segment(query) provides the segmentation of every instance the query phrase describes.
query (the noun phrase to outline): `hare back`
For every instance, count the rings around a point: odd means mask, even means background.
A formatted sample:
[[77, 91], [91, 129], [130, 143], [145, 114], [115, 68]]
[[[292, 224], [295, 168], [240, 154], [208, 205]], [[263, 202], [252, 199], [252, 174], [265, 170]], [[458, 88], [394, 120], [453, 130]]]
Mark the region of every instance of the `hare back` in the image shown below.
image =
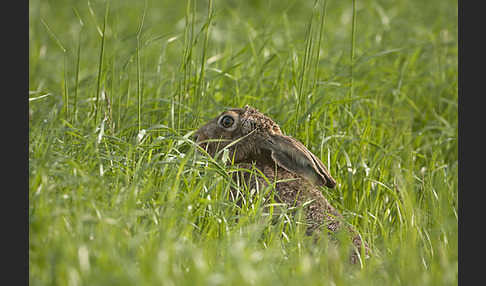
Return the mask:
[[[340, 213], [328, 202], [320, 190], [306, 180], [287, 170], [278, 166], [265, 165], [261, 166], [243, 163], [238, 166], [242, 169], [234, 174], [234, 180], [241, 184], [245, 184], [248, 190], [263, 190], [271, 183], [276, 182], [273, 192], [267, 192], [264, 199], [269, 200], [272, 196], [275, 203], [282, 203], [289, 207], [299, 207], [303, 206], [306, 218], [307, 228], [307, 233], [311, 234], [324, 226], [329, 230], [334, 232], [340, 228], [342, 217]], [[265, 175], [266, 179], [262, 176], [247, 170], [252, 170], [253, 166]], [[238, 190], [232, 188], [232, 193], [234, 200], [241, 196], [237, 195]]]
[[[330, 234], [339, 231], [344, 227], [342, 222], [344, 217], [329, 203], [320, 190], [304, 179], [278, 166], [271, 167], [271, 165], [255, 165], [243, 163], [238, 165], [240, 167], [240, 171], [233, 173], [233, 179], [241, 185], [245, 185], [248, 190], [271, 190], [264, 194], [264, 199], [269, 200], [273, 195], [273, 200], [277, 203], [282, 203], [289, 207], [299, 207], [303, 206], [307, 226], [306, 235], [312, 235], [318, 240], [324, 228], [328, 230]], [[361, 250], [363, 243], [359, 234], [351, 226], [345, 226], [346, 231], [351, 235], [352, 241], [355, 248], [351, 252], [350, 259], [352, 264], [358, 263]], [[232, 197], [241, 205], [241, 196], [238, 189], [232, 188]], [[264, 174], [266, 179], [262, 176], [250, 171], [254, 168]], [[365, 242], [364, 244], [366, 257], [370, 252], [369, 248]], [[269, 183], [276, 182], [274, 188], [267, 188]], [[331, 235], [331, 240], [334, 240]]]

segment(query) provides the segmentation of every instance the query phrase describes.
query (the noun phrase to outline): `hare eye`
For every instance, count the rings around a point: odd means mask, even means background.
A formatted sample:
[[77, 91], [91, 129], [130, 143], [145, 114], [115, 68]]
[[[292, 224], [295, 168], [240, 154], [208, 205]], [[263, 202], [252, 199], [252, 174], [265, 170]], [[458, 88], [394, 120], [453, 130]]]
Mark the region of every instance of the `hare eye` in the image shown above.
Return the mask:
[[220, 122], [223, 127], [226, 128], [230, 128], [234, 123], [234, 119], [230, 116], [227, 115], [223, 117]]

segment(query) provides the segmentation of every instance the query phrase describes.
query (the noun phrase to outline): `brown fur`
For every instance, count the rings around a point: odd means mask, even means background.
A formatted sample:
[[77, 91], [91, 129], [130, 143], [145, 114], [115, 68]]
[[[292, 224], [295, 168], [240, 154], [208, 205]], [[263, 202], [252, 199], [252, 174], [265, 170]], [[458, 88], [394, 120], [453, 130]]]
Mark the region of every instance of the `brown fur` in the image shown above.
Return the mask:
[[[336, 183], [322, 162], [299, 142], [293, 138], [283, 135], [278, 125], [269, 118], [251, 107], [246, 106], [242, 109], [229, 109], [197, 130], [195, 134], [196, 142], [202, 147], [206, 149], [211, 156], [215, 156], [217, 152], [236, 140], [241, 140], [227, 148], [231, 159], [234, 158], [234, 163], [243, 168], [251, 169], [252, 164], [262, 172], [270, 182], [285, 180], [290, 181], [278, 182], [275, 188], [274, 200], [279, 203], [283, 203], [290, 207], [301, 206], [306, 203], [304, 208], [307, 226], [307, 235], [319, 235], [325, 226], [330, 232], [335, 232], [341, 229], [343, 224], [343, 218], [339, 212], [332, 207], [317, 186], [334, 187]], [[260, 176], [251, 178], [248, 172], [239, 172], [234, 179], [241, 179], [253, 189], [258, 183], [261, 189], [267, 185], [267, 181]], [[357, 250], [352, 253], [351, 262], [355, 264], [358, 260], [358, 254], [361, 250], [362, 242], [360, 236], [350, 227], [345, 227], [352, 237], [353, 243]], [[218, 121], [227, 115], [234, 119], [233, 127], [225, 129]], [[209, 139], [220, 139], [224, 141], [208, 142]], [[365, 253], [370, 252], [365, 243]], [[234, 195], [238, 190], [233, 190]]]

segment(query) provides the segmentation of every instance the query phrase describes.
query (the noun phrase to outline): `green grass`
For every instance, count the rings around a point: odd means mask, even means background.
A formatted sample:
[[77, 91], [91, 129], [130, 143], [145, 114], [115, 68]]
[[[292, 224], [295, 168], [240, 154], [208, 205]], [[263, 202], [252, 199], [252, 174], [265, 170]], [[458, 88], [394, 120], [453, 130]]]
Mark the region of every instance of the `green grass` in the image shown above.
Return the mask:
[[[29, 1], [29, 26], [29, 279], [31, 285], [457, 285], [457, 168], [457, 1], [372, 0], [346, 1], [90, 1]], [[292, 217], [282, 216], [272, 223], [262, 215], [261, 194], [246, 194], [246, 203], [240, 208], [228, 199], [230, 167], [195, 153], [188, 135], [227, 107], [241, 107], [248, 103], [276, 120], [285, 133], [299, 139], [328, 166], [338, 184], [335, 189], [322, 189], [328, 199], [362, 235], [374, 252], [362, 265], [348, 265], [345, 251], [329, 249], [326, 241], [312, 244]]]

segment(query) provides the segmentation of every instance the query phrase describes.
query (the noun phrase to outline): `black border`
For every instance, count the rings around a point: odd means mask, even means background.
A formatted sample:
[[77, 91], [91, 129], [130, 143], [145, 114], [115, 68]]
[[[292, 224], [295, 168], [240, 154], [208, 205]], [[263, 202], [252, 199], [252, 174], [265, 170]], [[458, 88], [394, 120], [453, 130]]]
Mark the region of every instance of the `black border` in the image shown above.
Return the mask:
[[3, 223], [1, 233], [3, 253], [2, 257], [4, 261], [2, 269], [2, 284], [23, 285], [28, 285], [29, 261], [28, 257], [29, 243], [28, 201], [29, 187], [28, 162], [29, 127], [28, 116], [29, 78], [29, 1], [13, 1], [6, 4], [2, 9], [3, 13], [0, 24], [2, 28], [2, 42], [1, 46], [3, 59], [2, 66], [3, 70], [2, 77], [2, 106], [3, 111], [1, 116], [2, 124], [2, 149], [3, 153], [2, 160], [2, 199], [3, 205], [1, 214]]
[[[458, 47], [459, 51], [458, 62], [458, 177], [458, 272], [459, 285], [480, 285], [475, 281], [484, 282], [484, 240], [483, 229], [486, 224], [484, 220], [485, 200], [480, 197], [484, 194], [484, 184], [479, 181], [485, 177], [484, 172], [486, 168], [479, 166], [484, 161], [486, 144], [483, 139], [485, 116], [484, 106], [480, 101], [484, 97], [486, 78], [484, 70], [486, 66], [485, 55], [486, 47], [484, 43], [484, 28], [486, 27], [484, 11], [478, 1], [459, 1], [458, 2]], [[472, 6], [476, 3], [477, 7]]]

